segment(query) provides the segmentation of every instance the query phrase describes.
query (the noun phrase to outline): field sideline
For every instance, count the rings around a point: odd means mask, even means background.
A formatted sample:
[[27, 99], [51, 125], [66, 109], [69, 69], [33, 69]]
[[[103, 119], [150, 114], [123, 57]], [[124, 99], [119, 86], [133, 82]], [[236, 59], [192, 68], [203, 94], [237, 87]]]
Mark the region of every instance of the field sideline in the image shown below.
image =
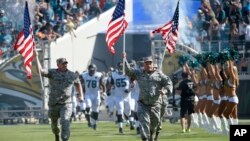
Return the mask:
[[[130, 131], [129, 127], [124, 127], [125, 134], [119, 134], [117, 126], [114, 122], [109, 122], [111, 121], [105, 122], [103, 121], [98, 123], [98, 127], [96, 131], [91, 128], [89, 128], [85, 122], [71, 123], [71, 134], [70, 141], [140, 141], [140, 137], [137, 135], [135, 130]], [[54, 141], [54, 137], [48, 124], [43, 125], [33, 124], [28, 125], [21, 124], [17, 125], [0, 125], [0, 140], [3, 141]], [[209, 134], [206, 130], [199, 128], [192, 128], [191, 133], [181, 133], [180, 123], [170, 124], [168, 121], [163, 123], [163, 129], [159, 137], [159, 141], [229, 141], [229, 135], [213, 134]], [[240, 120], [240, 124], [250, 124], [250, 120]]]

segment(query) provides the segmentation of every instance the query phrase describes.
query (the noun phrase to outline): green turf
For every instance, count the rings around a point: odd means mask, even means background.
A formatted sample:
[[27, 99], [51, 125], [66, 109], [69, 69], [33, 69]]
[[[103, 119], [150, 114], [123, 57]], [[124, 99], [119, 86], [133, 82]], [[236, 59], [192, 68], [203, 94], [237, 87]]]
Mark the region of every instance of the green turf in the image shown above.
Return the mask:
[[[125, 134], [119, 134], [117, 126], [114, 122], [99, 122], [97, 132], [87, 126], [87, 124], [82, 122], [83, 123], [71, 123], [71, 134], [70, 141], [140, 141], [140, 137], [137, 135], [135, 130], [129, 130], [129, 127], [124, 127]], [[3, 141], [53, 141], [54, 137], [52, 133], [49, 125], [25, 125], [21, 124], [19, 125], [0, 125], [0, 140]], [[181, 133], [180, 123], [171, 124], [167, 122], [164, 122], [163, 127], [159, 140], [162, 141], [228, 141], [229, 137], [227, 135], [213, 134], [208, 133], [206, 130], [199, 128], [192, 128], [191, 133]]]

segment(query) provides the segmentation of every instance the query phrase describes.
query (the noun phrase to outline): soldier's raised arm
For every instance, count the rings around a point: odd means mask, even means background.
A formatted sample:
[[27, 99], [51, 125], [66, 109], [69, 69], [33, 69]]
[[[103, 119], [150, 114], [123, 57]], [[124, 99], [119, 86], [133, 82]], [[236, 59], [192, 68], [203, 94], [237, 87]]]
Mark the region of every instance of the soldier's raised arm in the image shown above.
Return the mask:
[[130, 65], [125, 57], [125, 67], [124, 65], [125, 69], [125, 74], [131, 78], [136, 79], [136, 75], [138, 72], [139, 71], [134, 68], [130, 67]]

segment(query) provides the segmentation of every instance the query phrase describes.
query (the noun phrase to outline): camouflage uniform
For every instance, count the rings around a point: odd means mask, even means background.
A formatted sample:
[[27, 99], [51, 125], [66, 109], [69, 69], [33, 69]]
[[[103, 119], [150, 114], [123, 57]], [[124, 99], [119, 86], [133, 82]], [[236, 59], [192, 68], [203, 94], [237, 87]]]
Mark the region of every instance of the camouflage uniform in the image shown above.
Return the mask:
[[149, 74], [143, 70], [133, 70], [126, 68], [126, 71], [127, 75], [137, 80], [140, 88], [140, 91], [138, 103], [138, 118], [140, 122], [140, 126], [141, 136], [142, 140], [149, 141], [154, 141], [156, 130], [160, 123], [162, 103], [163, 103], [163, 98], [161, 94], [160, 95], [160, 90], [162, 90], [163, 91], [165, 95], [172, 92], [173, 87], [171, 79], [167, 76], [165, 75], [161, 72], [157, 70]]
[[59, 135], [60, 131], [58, 124], [58, 120], [60, 117], [61, 131], [61, 137], [63, 141], [68, 141], [68, 140], [70, 136], [70, 119], [72, 112], [72, 101], [71, 97], [73, 85], [76, 83], [80, 83], [79, 77], [76, 76], [74, 72], [67, 70], [64, 72], [59, 71], [56, 69], [49, 69], [48, 72], [43, 72], [42, 75], [49, 78], [50, 88], [49, 103], [48, 101], [49, 109], [49, 116], [51, 119], [51, 125], [52, 131], [55, 135]]
[[154, 139], [156, 141], [158, 140], [158, 136], [160, 132], [161, 129], [162, 131], [162, 123], [163, 117], [166, 111], [166, 109], [168, 105], [168, 97], [166, 94], [162, 96], [161, 112], [160, 115], [160, 122], [158, 126], [156, 131], [156, 135]]

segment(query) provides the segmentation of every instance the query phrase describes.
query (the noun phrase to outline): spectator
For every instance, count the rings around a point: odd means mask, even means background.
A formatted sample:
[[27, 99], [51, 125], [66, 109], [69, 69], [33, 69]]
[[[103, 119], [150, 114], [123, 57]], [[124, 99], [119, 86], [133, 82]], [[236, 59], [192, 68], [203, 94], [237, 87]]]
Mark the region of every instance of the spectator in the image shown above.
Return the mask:
[[116, 0], [106, 0], [106, 3], [104, 4], [103, 11], [105, 11], [109, 9], [115, 5], [116, 4]]
[[245, 52], [247, 52], [250, 48], [250, 23], [248, 22], [246, 26], [245, 37]]
[[36, 17], [40, 20], [38, 21], [42, 23], [42, 22], [44, 18], [44, 14], [40, 11], [40, 9], [39, 5], [36, 5], [35, 10], [34, 14], [35, 12], [35, 17]]
[[60, 34], [54, 31], [52, 27], [50, 27], [47, 31], [46, 36], [49, 41], [53, 41], [57, 39], [57, 38], [61, 36]]
[[90, 6], [90, 8], [88, 14], [89, 12], [88, 16], [90, 20], [91, 19], [95, 17], [97, 17], [98, 20], [99, 18], [99, 17], [102, 11], [99, 6], [97, 2], [95, 1], [94, 0]]
[[216, 13], [216, 19], [218, 20], [219, 26], [218, 24], [219, 28], [218, 26], [219, 30], [219, 36], [220, 36], [219, 40], [223, 40], [224, 39], [226, 35], [225, 34], [225, 27], [227, 23], [226, 20], [227, 22], [226, 14], [224, 10], [221, 5], [216, 5], [216, 9], [215, 13], [216, 11], [215, 15]]
[[239, 0], [234, 0], [236, 1], [230, 1], [229, 4], [229, 17], [228, 15], [229, 19], [229, 22], [232, 23], [236, 23], [238, 27], [239, 24], [239, 21], [242, 17], [241, 8], [242, 10], [241, 3], [236, 2]]
[[53, 21], [54, 17], [54, 12], [49, 3], [47, 6], [46, 12], [44, 13], [46, 13], [45, 18], [46, 21]]
[[239, 34], [239, 31], [236, 23], [234, 23], [236, 22], [232, 23], [230, 30], [230, 40], [234, 48], [234, 49], [238, 50], [237, 45], [238, 38]]
[[3, 29], [3, 31], [1, 31], [0, 40], [0, 42], [4, 42], [8, 44], [11, 44], [13, 39], [11, 33], [8, 29]]
[[9, 20], [6, 15], [4, 10], [2, 8], [0, 11], [0, 30], [1, 32], [4, 28], [5, 30], [5, 27], [7, 23]]
[[74, 31], [74, 30], [76, 27], [73, 21], [73, 18], [68, 16], [66, 22], [66, 31], [68, 32], [76, 38], [77, 37]]
[[248, 63], [245, 57], [242, 57], [240, 61], [240, 69], [243, 75], [244, 74], [248, 74]]
[[240, 45], [244, 45], [243, 44], [245, 41], [245, 36], [246, 28], [246, 24], [242, 18], [239, 23], [239, 38], [238, 36], [240, 44]]
[[219, 26], [219, 22], [214, 18], [215, 19], [212, 19], [209, 31], [211, 32], [209, 33], [211, 37], [211, 40], [213, 40], [217, 42], [220, 38]]
[[78, 17], [79, 22], [79, 26], [88, 21], [88, 19], [87, 14], [86, 16], [82, 8], [80, 8], [79, 11], [78, 11], [76, 16]]

